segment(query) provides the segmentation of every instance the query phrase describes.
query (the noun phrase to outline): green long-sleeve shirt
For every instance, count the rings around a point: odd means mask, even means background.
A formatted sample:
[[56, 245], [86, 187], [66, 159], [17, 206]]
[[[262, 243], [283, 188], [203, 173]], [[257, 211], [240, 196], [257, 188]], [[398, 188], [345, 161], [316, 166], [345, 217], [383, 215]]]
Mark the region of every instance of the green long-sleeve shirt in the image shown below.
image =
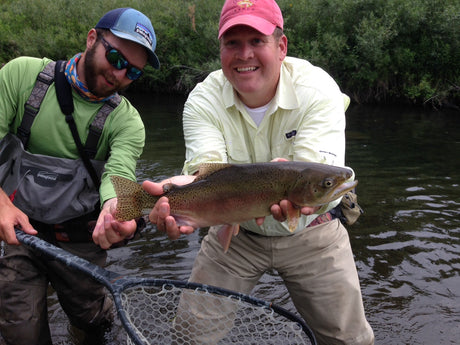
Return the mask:
[[[137, 161], [143, 150], [145, 139], [145, 129], [141, 118], [138, 112], [126, 98], [122, 97], [121, 103], [109, 116], [105, 124], [97, 149], [95, 160], [104, 160], [108, 158], [101, 181], [100, 193], [101, 205], [107, 200], [116, 196], [109, 178], [110, 175], [116, 175], [135, 180], [135, 170]], [[37, 76], [51, 60], [46, 58], [41, 59], [29, 57], [21, 57], [8, 62], [0, 71], [0, 139], [4, 137], [8, 132], [15, 133], [21, 122], [24, 112], [24, 106], [35, 84]], [[57, 100], [54, 83], [48, 90], [33, 124], [27, 150], [34, 154], [42, 154], [57, 157], [74, 159], [78, 158], [79, 154], [69, 127], [65, 120], [65, 116], [61, 111]], [[94, 103], [86, 101], [73, 90], [72, 95], [75, 109], [73, 114], [81, 141], [85, 143], [90, 125], [103, 103]]]

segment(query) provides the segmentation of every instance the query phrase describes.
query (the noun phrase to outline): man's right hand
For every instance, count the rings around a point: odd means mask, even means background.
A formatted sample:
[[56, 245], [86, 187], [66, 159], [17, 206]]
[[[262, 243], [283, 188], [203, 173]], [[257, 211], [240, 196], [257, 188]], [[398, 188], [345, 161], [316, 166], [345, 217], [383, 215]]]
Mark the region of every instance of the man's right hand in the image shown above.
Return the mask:
[[0, 240], [2, 240], [8, 244], [13, 245], [18, 245], [21, 243], [17, 240], [14, 229], [15, 227], [20, 229], [26, 233], [31, 235], [35, 235], [39, 232], [35, 231], [30, 223], [28, 216], [20, 210], [13, 204], [8, 196], [0, 188]]

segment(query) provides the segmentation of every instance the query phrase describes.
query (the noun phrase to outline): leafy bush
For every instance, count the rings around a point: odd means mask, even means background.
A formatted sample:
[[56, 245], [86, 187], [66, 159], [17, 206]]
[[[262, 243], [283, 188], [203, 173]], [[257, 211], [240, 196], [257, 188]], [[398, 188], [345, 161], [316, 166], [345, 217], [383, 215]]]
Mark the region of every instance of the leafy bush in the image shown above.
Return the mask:
[[418, 104], [429, 103], [435, 107], [449, 101], [460, 105], [460, 0], [299, 0], [295, 1], [279, 0], [280, 5], [284, 12], [291, 54], [306, 58], [330, 72], [338, 81], [341, 86], [355, 101], [363, 103], [381, 102], [408, 102]]
[[[343, 90], [359, 103], [382, 103], [399, 102], [437, 106], [445, 104], [460, 105], [460, 0], [277, 0], [285, 17], [285, 32], [289, 41], [289, 55], [305, 58], [329, 72], [337, 81]], [[84, 49], [87, 31], [95, 25], [101, 15], [112, 8], [129, 6], [138, 9], [151, 18], [158, 39], [157, 52], [161, 62], [161, 70], [146, 69], [146, 76], [132, 86], [141, 91], [148, 90], [186, 93], [211, 71], [220, 67], [217, 33], [219, 16], [223, 0], [109, 0], [98, 0], [73, 2], [69, 0], [0, 0], [0, 65], [19, 55], [46, 56], [55, 59], [69, 58]]]

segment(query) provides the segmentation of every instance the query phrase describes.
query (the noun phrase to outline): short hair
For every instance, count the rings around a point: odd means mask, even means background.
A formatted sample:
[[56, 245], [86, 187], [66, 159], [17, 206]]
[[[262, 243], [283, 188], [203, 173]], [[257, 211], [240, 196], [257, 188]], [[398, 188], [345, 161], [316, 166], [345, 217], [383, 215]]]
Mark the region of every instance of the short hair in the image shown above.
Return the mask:
[[[284, 35], [284, 31], [280, 27], [276, 27], [273, 33], [272, 34], [273, 37], [277, 40], [278, 40]], [[221, 40], [223, 36], [219, 39], [220, 40]]]
[[97, 36], [97, 40], [99, 40], [103, 37], [105, 37], [105, 34], [109, 31], [111, 30], [108, 29], [96, 28], [95, 31], [96, 29]]
[[279, 28], [281, 27], [276, 27], [272, 35], [273, 35], [276, 40], [279, 40], [284, 34], [283, 29]]

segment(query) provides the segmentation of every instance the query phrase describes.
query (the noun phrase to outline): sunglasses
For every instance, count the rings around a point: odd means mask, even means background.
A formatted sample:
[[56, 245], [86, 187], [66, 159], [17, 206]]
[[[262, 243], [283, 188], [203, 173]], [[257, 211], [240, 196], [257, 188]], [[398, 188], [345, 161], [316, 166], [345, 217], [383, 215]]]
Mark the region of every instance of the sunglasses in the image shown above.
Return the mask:
[[112, 66], [118, 70], [127, 69], [126, 76], [131, 80], [135, 80], [139, 78], [143, 73], [143, 71], [131, 65], [126, 59], [123, 54], [113, 47], [101, 36], [101, 41], [104, 46], [106, 50], [106, 54], [105, 55], [107, 60]]

